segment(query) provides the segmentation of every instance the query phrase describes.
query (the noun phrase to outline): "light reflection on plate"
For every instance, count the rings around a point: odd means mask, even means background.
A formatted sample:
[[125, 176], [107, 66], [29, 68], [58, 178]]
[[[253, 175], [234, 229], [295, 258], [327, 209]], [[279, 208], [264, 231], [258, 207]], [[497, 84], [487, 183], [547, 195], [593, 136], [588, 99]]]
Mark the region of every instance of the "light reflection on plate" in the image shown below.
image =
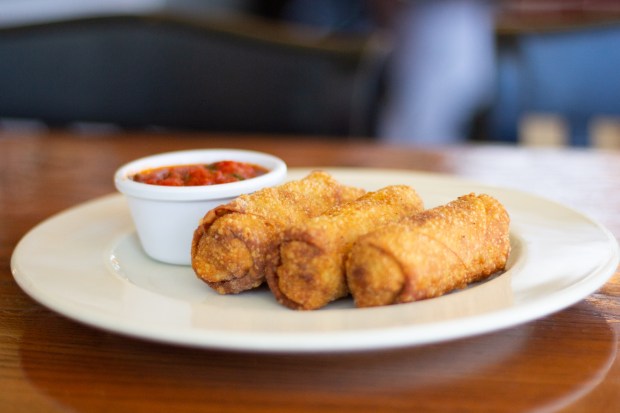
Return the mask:
[[[12, 258], [13, 275], [22, 289], [45, 306], [70, 318], [115, 332], [164, 342], [210, 348], [274, 352], [305, 352], [365, 350], [431, 343], [493, 331], [526, 322], [564, 308], [582, 299], [604, 284], [618, 266], [618, 243], [607, 230], [578, 212], [537, 196], [505, 188], [491, 187], [442, 175], [390, 170], [329, 168], [330, 172], [341, 182], [371, 190], [393, 184], [408, 184], [417, 189], [428, 207], [444, 203], [469, 192], [488, 193], [501, 201], [511, 214], [511, 242], [513, 249], [507, 271], [487, 281], [439, 298], [412, 303], [378, 308], [354, 309], [350, 299], [340, 300], [318, 311], [304, 312], [290, 310], [279, 305], [265, 288], [233, 296], [220, 296], [197, 279], [190, 268], [159, 263], [146, 257], [137, 241], [124, 199], [119, 195], [111, 195], [72, 208], [40, 224], [21, 240]], [[288, 179], [298, 179], [310, 170], [292, 169]]]

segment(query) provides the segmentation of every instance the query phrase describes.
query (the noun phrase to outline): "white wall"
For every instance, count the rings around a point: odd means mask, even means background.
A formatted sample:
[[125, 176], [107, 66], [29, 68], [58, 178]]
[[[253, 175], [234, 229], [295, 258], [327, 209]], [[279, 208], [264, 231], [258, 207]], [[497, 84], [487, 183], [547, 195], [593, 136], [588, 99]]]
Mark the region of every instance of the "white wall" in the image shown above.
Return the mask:
[[130, 14], [145, 14], [165, 11], [180, 14], [189, 14], [195, 17], [201, 14], [209, 15], [231, 13], [244, 8], [248, 0], [0, 0], [0, 27], [8, 27], [31, 23], [40, 23], [68, 18], [74, 18], [89, 17], [101, 15]]

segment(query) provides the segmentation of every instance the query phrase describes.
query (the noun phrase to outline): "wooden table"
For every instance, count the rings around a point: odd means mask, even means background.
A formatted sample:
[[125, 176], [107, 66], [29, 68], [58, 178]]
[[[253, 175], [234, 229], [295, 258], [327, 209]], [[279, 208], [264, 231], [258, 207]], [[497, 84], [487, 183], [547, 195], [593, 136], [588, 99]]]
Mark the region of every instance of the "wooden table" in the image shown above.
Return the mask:
[[491, 146], [412, 149], [378, 146], [371, 143], [303, 139], [288, 137], [237, 137], [206, 135], [124, 134], [108, 136], [80, 136], [68, 133], [4, 133], [0, 133], [0, 412], [194, 412], [198, 411], [259, 412], [389, 412], [396, 411], [521, 412], [525, 411], [604, 412], [620, 411], [620, 361], [616, 360], [620, 314], [620, 273], [616, 273], [601, 290], [566, 310], [508, 330], [440, 344], [392, 350], [337, 354], [253, 354], [185, 348], [133, 339], [81, 325], [40, 306], [21, 291], [11, 276], [10, 258], [17, 241], [41, 220], [76, 204], [113, 192], [112, 174], [120, 164], [143, 155], [172, 150], [203, 147], [237, 147], [264, 150], [284, 158], [290, 166], [348, 166], [398, 168], [442, 172], [526, 190], [552, 198], [592, 215], [620, 238], [620, 153], [563, 149], [531, 149]]

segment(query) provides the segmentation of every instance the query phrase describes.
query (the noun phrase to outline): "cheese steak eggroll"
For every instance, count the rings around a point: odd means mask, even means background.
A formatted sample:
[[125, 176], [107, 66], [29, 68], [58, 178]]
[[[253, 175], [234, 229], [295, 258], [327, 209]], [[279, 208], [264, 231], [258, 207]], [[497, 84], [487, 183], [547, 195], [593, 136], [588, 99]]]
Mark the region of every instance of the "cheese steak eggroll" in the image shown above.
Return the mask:
[[336, 299], [348, 294], [344, 269], [344, 258], [350, 247], [359, 236], [388, 223], [396, 221], [423, 210], [423, 203], [415, 190], [410, 187], [402, 185], [395, 185], [371, 192], [356, 200], [331, 209], [324, 214], [292, 227], [285, 231], [284, 239], [280, 247], [280, 264], [275, 270], [267, 273], [267, 283], [279, 302], [290, 308], [304, 310], [317, 309]]
[[265, 272], [269, 262], [277, 257], [277, 249], [283, 230], [291, 225], [300, 223], [338, 204], [356, 199], [365, 193], [363, 189], [345, 186], [338, 182], [326, 172], [314, 171], [303, 179], [289, 182], [276, 187], [265, 188], [252, 194], [242, 195], [229, 203], [213, 209], [204, 216], [194, 233], [191, 251], [192, 266], [197, 276], [210, 285], [213, 289], [222, 294], [238, 293], [259, 286], [264, 280]]
[[459, 288], [465, 287], [468, 283], [481, 280], [504, 268], [510, 251], [508, 213], [497, 200], [487, 195], [468, 194], [446, 205], [433, 208], [395, 224], [391, 224], [360, 238], [352, 248], [346, 263], [347, 282], [357, 307], [367, 307], [409, 302], [438, 296]]

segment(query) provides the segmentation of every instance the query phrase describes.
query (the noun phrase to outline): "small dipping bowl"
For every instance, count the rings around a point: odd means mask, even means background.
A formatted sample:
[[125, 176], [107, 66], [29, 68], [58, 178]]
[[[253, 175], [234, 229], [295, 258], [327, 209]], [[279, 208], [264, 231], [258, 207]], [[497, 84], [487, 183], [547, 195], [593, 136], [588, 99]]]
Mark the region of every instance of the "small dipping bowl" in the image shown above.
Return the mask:
[[[255, 151], [231, 149], [201, 149], [164, 153], [137, 159], [122, 166], [115, 172], [114, 180], [117, 190], [125, 195], [136, 229], [141, 244], [147, 255], [156, 260], [170, 264], [191, 265], [191, 245], [194, 232], [200, 221], [208, 211], [218, 206], [229, 202], [238, 196], [282, 183], [286, 177], [287, 167], [284, 161], [272, 155]], [[236, 161], [258, 165], [270, 170], [266, 174], [240, 181], [220, 184], [196, 186], [165, 186], [142, 183], [132, 180], [134, 175], [145, 170], [168, 166], [211, 163], [225, 160]]]

